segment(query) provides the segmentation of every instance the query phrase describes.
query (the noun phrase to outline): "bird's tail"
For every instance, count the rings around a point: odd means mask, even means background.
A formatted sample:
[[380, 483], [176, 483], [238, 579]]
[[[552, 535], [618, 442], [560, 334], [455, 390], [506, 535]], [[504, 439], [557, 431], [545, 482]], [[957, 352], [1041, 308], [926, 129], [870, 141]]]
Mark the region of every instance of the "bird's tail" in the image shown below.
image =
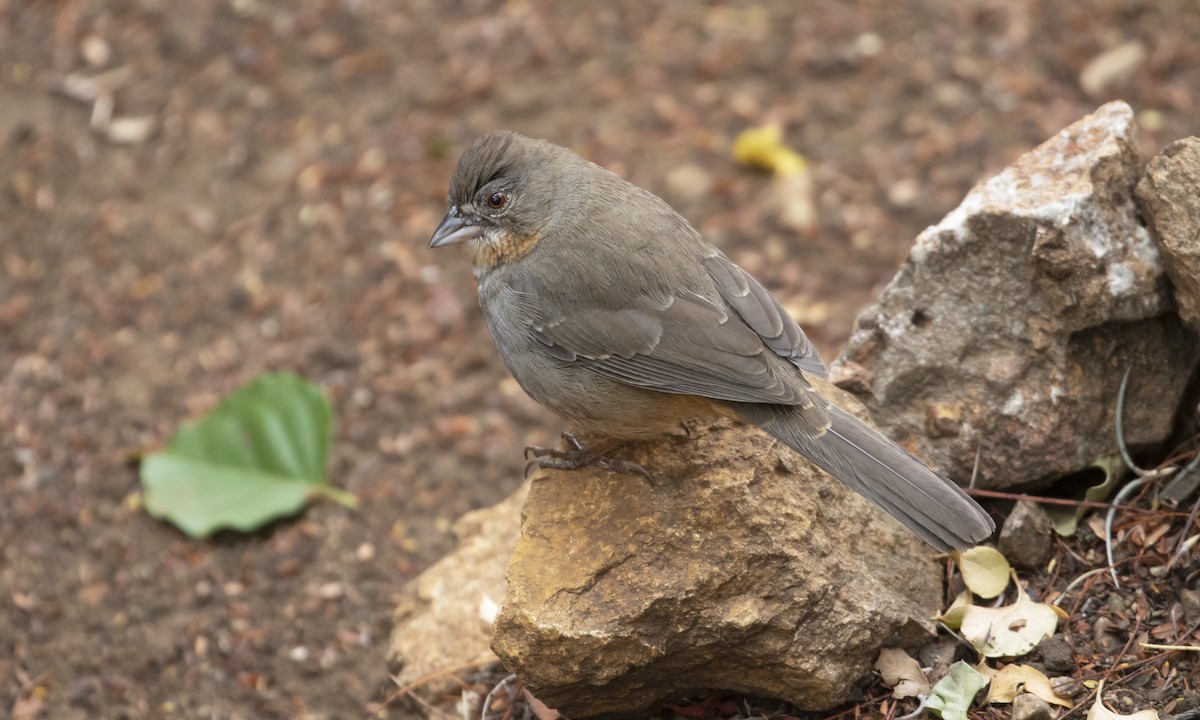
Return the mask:
[[831, 404], [826, 410], [831, 424], [823, 434], [816, 436], [796, 414], [797, 410], [787, 406], [749, 404], [739, 407], [744, 418], [763, 429], [884, 510], [934, 547], [946, 551], [972, 546], [992, 534], [995, 524], [978, 504], [954, 483], [936, 474], [915, 457], [857, 418]]

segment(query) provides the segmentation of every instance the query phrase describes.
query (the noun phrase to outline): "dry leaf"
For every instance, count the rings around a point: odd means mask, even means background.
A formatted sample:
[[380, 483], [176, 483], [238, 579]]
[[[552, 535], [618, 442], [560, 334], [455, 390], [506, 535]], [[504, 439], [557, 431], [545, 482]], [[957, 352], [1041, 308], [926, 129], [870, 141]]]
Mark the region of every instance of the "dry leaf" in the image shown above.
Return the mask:
[[758, 128], [748, 129], [739, 134], [734, 143], [733, 150], [734, 159], [740, 163], [772, 172], [778, 175], [784, 175], [805, 172], [807, 164], [803, 156], [783, 144], [782, 139], [782, 127], [777, 124], [769, 124]]
[[971, 606], [971, 596], [969, 591], [962, 591], [955, 599], [943, 614], [935, 618], [943, 623], [950, 628], [956, 630], [961, 627], [962, 621], [967, 608]]
[[[1092, 465], [1104, 472], [1104, 480], [1098, 484], [1087, 489], [1083, 498], [1088, 501], [1101, 502], [1107, 499], [1115, 488], [1117, 481], [1125, 473], [1125, 467], [1119, 455], [1098, 460]], [[1089, 509], [1086, 505], [1065, 509], [1054, 507], [1046, 507], [1045, 511], [1050, 518], [1055, 531], [1061, 536], [1068, 537], [1075, 535], [1078, 522]]]
[[985, 599], [997, 598], [1007, 587], [1011, 570], [1009, 563], [999, 551], [989, 546], [977, 546], [959, 554], [958, 561], [964, 584], [974, 593]]
[[1033, 667], [1025, 665], [1011, 664], [999, 670], [994, 670], [981, 663], [977, 670], [991, 679], [986, 703], [1011, 703], [1017, 695], [1023, 692], [1031, 693], [1047, 702], [1056, 704], [1069, 708], [1073, 707], [1071, 701], [1055, 693], [1048, 677]]
[[523, 688], [523, 692], [526, 700], [529, 706], [538, 720], [557, 720], [562, 717], [557, 711], [547, 707], [544, 703], [531, 694], [527, 688]]
[[1007, 657], [1027, 654], [1043, 639], [1055, 631], [1059, 616], [1051, 606], [1034, 601], [1023, 591], [1014, 604], [998, 608], [988, 608], [973, 605], [967, 608], [962, 619], [961, 632], [985, 657]]
[[904, 650], [896, 648], [883, 648], [874, 668], [881, 674], [885, 685], [892, 688], [894, 698], [899, 699], [921, 696], [929, 696], [930, 686], [920, 667], [919, 663], [907, 654]]

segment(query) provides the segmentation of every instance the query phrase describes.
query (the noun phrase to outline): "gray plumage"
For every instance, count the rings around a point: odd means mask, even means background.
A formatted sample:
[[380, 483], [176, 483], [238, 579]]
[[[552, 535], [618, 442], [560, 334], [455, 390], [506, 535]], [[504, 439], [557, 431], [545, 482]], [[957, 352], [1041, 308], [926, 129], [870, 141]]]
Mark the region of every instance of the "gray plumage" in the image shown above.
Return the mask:
[[462, 156], [451, 183], [449, 212], [430, 245], [464, 244], [475, 259], [480, 303], [494, 341], [510, 372], [531, 397], [570, 421], [578, 430], [616, 438], [645, 438], [673, 428], [684, 414], [734, 415], [762, 428], [901, 521], [935, 547], [945, 550], [971, 545], [992, 533], [993, 522], [963, 491], [867, 425], [828, 402], [805, 377], [827, 377], [829, 371], [800, 327], [765, 288], [710, 244], [662, 200], [559, 146], [509, 133], [492, 133], [476, 141]]

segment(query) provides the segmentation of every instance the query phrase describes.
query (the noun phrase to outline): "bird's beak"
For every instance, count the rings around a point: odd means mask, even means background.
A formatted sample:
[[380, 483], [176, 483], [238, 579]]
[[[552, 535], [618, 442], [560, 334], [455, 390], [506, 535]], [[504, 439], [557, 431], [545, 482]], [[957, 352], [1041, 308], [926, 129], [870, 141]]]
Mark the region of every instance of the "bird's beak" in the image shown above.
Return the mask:
[[456, 206], [451, 208], [435, 231], [429, 243], [429, 248], [437, 248], [462, 243], [478, 237], [481, 232], [480, 226], [469, 222], [462, 217], [459, 210]]

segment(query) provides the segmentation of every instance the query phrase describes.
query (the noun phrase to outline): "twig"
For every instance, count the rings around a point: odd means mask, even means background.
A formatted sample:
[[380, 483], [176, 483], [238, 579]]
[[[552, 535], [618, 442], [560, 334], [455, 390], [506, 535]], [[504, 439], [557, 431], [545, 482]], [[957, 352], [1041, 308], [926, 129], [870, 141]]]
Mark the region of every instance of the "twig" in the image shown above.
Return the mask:
[[1169, 651], [1179, 651], [1200, 652], [1200, 646], [1190, 645], [1166, 645], [1150, 643], [1138, 643], [1142, 648]]
[[1161, 720], [1195, 720], [1200, 717], [1200, 705], [1189, 710], [1175, 714], [1166, 716]]
[[1133, 370], [1132, 363], [1126, 370], [1119, 386], [1115, 416], [1115, 429], [1119, 452], [1126, 466], [1140, 476], [1147, 472], [1134, 463], [1125, 441], [1123, 429], [1123, 414], [1125, 397], [1129, 379]]
[[[1200, 513], [1200, 498], [1198, 498], [1192, 507], [1183, 526], [1177, 546], [1167, 565], [1168, 570], [1172, 567], [1177, 560], [1181, 557], [1188, 547], [1195, 544], [1197, 536], [1190, 538], [1186, 537], [1195, 521], [1198, 513]], [[1200, 457], [1200, 452], [1198, 452], [1196, 457]]]
[[517, 675], [512, 673], [500, 681], [486, 696], [481, 706], [481, 720], [487, 720], [487, 716], [493, 699], [497, 692], [504, 688], [506, 688], [517, 680]]
[[1123, 414], [1125, 397], [1129, 379], [1134, 367], [1131, 365], [1126, 371], [1119, 387], [1115, 415], [1115, 429], [1118, 448], [1123, 461], [1128, 468], [1141, 478], [1154, 479], [1166, 476], [1175, 472], [1177, 468], [1173, 466], [1165, 466], [1150, 470], [1144, 469], [1134, 463], [1125, 441], [1123, 429]]
[[948, 633], [953, 636], [956, 640], [966, 647], [972, 650], [982, 660], [982, 656], [978, 649], [971, 643], [959, 632], [950, 627], [944, 621], [936, 620], [937, 624]]
[[1194, 624], [1180, 635], [1175, 638], [1175, 644], [1179, 644], [1195, 633], [1200, 627], [1200, 621]]
[[1107, 568], [1096, 568], [1085, 572], [1074, 579], [1061, 591], [1059, 595], [1051, 604], [1055, 605], [1059, 605], [1060, 603], [1075, 586], [1098, 574], [1103, 573]]
[[977, 447], [971, 477], [968, 486], [969, 489], [975, 489], [975, 484], [977, 479], [980, 462], [982, 445], [980, 443]]
[[916, 709], [909, 713], [902, 716], [898, 716], [893, 720], [912, 720], [918, 717], [924, 712], [929, 695], [917, 695], [918, 703], [919, 703]]
[[[1120, 668], [1123, 672], [1127, 672], [1136, 668], [1140, 668], [1139, 673], [1147, 669], [1141, 666], [1152, 665], [1156, 662], [1161, 662], [1166, 660], [1175, 651], [1169, 650], [1156, 655], [1154, 655], [1134, 661], [1127, 662]], [[1109, 674], [1110, 670], [1106, 668], [1103, 672], [1091, 673], [1074, 678], [1077, 680], [1082, 681], [1104, 678]], [[1136, 675], [1138, 673], [1131, 673], [1113, 681], [1114, 683], [1125, 682]]]
[[[1051, 604], [1058, 605], [1060, 600], [1071, 590], [1080, 583], [1088, 580], [1102, 573], [1106, 570], [1111, 570], [1111, 567], [1101, 567], [1088, 570], [1070, 582], [1067, 587], [1062, 590], [1059, 596]], [[1145, 553], [1140, 554], [1124, 558], [1115, 564], [1118, 565], [1148, 557], [1150, 556]], [[1079, 607], [1073, 607], [1069, 613], [1071, 615], [1075, 615], [1078, 611]]]
[[1148, 475], [1143, 475], [1130, 482], [1120, 490], [1114, 499], [1113, 505], [1108, 511], [1105, 521], [1105, 543], [1110, 572], [1116, 588], [1120, 588], [1113, 555], [1112, 526], [1116, 513], [1120, 506], [1128, 496], [1151, 480]]
[[[1116, 507], [1113, 503], [1108, 503], [1093, 501], [1068, 499], [979, 489], [966, 489], [968, 495], [1001, 499], [1019, 500], [1027, 500], [1041, 504], [1062, 505], [1103, 509], [1110, 509]], [[1152, 513], [1171, 516], [1176, 515], [1182, 515], [1183, 513], [1127, 507], [1122, 509], [1133, 512]]]
[[499, 661], [493, 657], [473, 661], [432, 672], [398, 688], [387, 696], [382, 703], [382, 707], [387, 707], [399, 699], [408, 695], [415, 689], [445, 675], [452, 675], [461, 671], [483, 667]]
[[1121, 660], [1129, 650], [1138, 634], [1141, 627], [1141, 618], [1135, 618], [1135, 623], [1133, 628], [1127, 641], [1120, 652], [1112, 660], [1109, 669], [1105, 674], [1104, 678], [1101, 682], [1110, 678], [1111, 674], [1117, 670], [1117, 667]]
[[[872, 706], [881, 703], [885, 698], [884, 694], [879, 696], [866, 698], [856, 704], [852, 707], [834, 714], [826, 716], [820, 720], [838, 720], [843, 717], [852, 713], [857, 713], [863, 705]], [[890, 690], [888, 694], [890, 697]]]
[[1160, 494], [1162, 502], [1173, 509], [1184, 502], [1190, 494], [1194, 492], [1200, 483], [1200, 477], [1189, 477], [1200, 464], [1200, 451], [1196, 451], [1186, 466], [1171, 480]]

